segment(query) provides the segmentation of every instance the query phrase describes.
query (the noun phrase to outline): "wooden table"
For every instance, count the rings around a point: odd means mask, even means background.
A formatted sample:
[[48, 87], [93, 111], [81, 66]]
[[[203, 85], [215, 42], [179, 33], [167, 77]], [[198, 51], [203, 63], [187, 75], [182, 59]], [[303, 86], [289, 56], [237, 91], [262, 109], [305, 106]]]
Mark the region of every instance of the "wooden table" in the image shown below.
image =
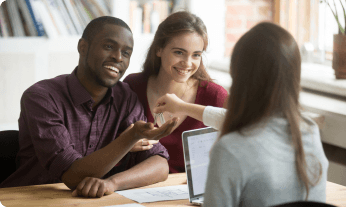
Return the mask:
[[[87, 207], [94, 206], [106, 206], [123, 204], [134, 203], [135, 202], [116, 193], [100, 198], [90, 198], [72, 197], [71, 192], [62, 182], [57, 184], [37, 185], [31, 186], [7, 188], [0, 188], [0, 200], [3, 205], [7, 207], [16, 206], [65, 206], [83, 206]], [[327, 182], [327, 203], [329, 203], [338, 206], [346, 206], [346, 187], [329, 182]], [[171, 174], [165, 182], [162, 182], [152, 185], [141, 188], [148, 188], [168, 186], [186, 184], [186, 177], [184, 173], [177, 174]], [[163, 207], [174, 206], [192, 206], [187, 198], [186, 200], [167, 201], [152, 203], [143, 203], [142, 206], [159, 206]]]
[[333, 205], [341, 207], [345, 207], [346, 205], [346, 187], [338, 184], [327, 181], [326, 190], [326, 202]]

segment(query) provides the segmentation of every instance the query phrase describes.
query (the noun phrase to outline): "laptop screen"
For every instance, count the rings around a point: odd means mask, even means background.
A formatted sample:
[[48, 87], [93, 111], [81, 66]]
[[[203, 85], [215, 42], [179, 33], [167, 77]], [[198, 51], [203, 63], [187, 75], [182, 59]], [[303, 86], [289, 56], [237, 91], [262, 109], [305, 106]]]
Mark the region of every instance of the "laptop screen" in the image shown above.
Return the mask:
[[182, 135], [182, 139], [184, 152], [185, 166], [187, 177], [187, 182], [189, 190], [190, 198], [198, 197], [203, 195], [205, 187], [209, 162], [209, 152], [212, 146], [216, 140], [219, 133], [214, 129], [210, 127], [200, 129], [185, 131]]

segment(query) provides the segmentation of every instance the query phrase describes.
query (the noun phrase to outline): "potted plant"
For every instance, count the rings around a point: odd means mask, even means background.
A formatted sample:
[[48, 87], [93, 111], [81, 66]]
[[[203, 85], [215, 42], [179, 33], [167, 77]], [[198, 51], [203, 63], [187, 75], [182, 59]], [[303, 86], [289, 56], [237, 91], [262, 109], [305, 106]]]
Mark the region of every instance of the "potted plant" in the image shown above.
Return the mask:
[[332, 67], [335, 71], [336, 79], [346, 79], [346, 13], [345, 8], [341, 0], [339, 0], [343, 10], [344, 16], [344, 28], [342, 25], [339, 21], [335, 0], [333, 0], [334, 6], [334, 11], [331, 6], [327, 0], [321, 0], [321, 2], [327, 3], [327, 4], [331, 10], [338, 25], [339, 30], [338, 34], [334, 34], [333, 41], [333, 56]]

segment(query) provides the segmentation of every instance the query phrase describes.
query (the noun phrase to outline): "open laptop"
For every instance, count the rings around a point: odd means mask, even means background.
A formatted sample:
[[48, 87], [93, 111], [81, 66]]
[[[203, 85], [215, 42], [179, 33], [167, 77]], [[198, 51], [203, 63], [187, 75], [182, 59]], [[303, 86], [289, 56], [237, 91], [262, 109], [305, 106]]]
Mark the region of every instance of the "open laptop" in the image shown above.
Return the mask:
[[204, 128], [186, 131], [182, 132], [182, 139], [184, 155], [185, 166], [187, 179], [187, 183], [189, 192], [189, 200], [192, 204], [201, 205], [204, 199], [204, 192], [207, 176], [208, 167], [209, 163], [209, 152], [212, 146], [216, 140], [218, 135], [218, 131], [210, 127], [206, 127], [208, 128]]

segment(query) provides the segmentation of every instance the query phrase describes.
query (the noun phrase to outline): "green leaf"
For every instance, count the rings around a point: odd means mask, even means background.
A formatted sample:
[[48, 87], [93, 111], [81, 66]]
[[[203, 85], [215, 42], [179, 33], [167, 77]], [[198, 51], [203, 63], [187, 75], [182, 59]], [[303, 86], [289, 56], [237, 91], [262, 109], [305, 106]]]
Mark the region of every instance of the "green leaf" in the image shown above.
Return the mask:
[[345, 20], [344, 29], [345, 34], [346, 32], [346, 12], [341, 0], [340, 1], [344, 14], [344, 22]]
[[337, 22], [340, 32], [341, 33], [345, 34], [345, 31], [341, 25], [338, 18], [338, 15], [335, 14], [328, 2], [327, 3], [329, 7]]
[[337, 16], [334, 12], [332, 8], [329, 4], [330, 3], [326, 2], [331, 11], [335, 18], [337, 18]]
[[340, 23], [338, 18], [336, 15], [335, 18], [338, 24], [340, 31], [340, 33], [345, 34], [346, 34], [346, 31], [345, 30]]
[[336, 14], [337, 18], [338, 17], [338, 13], [336, 7], [335, 0], [333, 0], [335, 10]]

